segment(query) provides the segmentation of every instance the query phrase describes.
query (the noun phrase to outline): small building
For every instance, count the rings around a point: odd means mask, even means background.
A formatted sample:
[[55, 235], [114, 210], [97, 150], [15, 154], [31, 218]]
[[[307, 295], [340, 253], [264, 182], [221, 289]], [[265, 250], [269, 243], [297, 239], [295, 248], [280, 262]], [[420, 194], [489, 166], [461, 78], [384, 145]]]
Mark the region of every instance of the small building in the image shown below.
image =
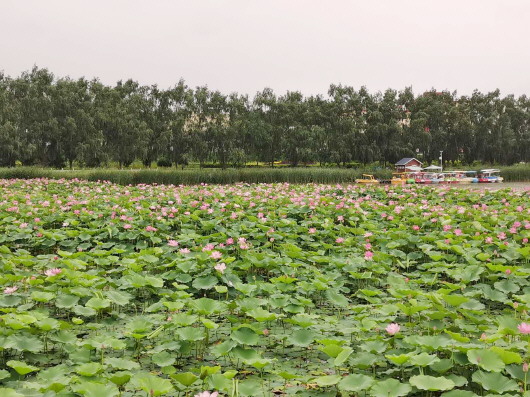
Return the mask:
[[418, 160], [414, 158], [403, 158], [395, 164], [397, 173], [398, 172], [405, 172], [412, 167], [421, 167], [422, 163]]

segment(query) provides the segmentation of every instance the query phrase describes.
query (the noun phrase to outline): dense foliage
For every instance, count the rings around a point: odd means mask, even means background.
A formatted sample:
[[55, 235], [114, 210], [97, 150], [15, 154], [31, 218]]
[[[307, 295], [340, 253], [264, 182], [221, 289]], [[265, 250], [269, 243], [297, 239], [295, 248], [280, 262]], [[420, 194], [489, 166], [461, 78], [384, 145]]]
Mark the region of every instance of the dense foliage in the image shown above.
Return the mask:
[[357, 187], [345, 185], [248, 185], [184, 187], [143, 185], [132, 187], [76, 181], [25, 180], [0, 181], [0, 340], [0, 396], [65, 396], [210, 396], [202, 391], [217, 391], [223, 396], [359, 396], [387, 397], [441, 395], [445, 397], [520, 396], [526, 388], [530, 321], [530, 252], [529, 191], [485, 191], [424, 187]]
[[239, 166], [250, 161], [265, 162], [273, 165], [275, 161], [285, 161], [294, 165], [311, 162], [333, 164], [387, 162], [393, 163], [403, 157], [418, 156], [427, 163], [438, 159], [439, 151], [443, 149], [445, 160], [467, 164], [477, 161], [488, 163], [510, 164], [530, 160], [530, 98], [500, 97], [499, 90], [484, 94], [476, 91], [470, 96], [459, 96], [455, 93], [430, 91], [415, 96], [410, 88], [399, 91], [389, 89], [383, 93], [371, 93], [364, 87], [358, 90], [348, 86], [331, 85], [326, 97], [321, 95], [305, 97], [300, 92], [290, 92], [279, 96], [267, 88], [252, 97], [235, 94], [226, 95], [204, 87], [190, 88], [182, 81], [168, 89], [140, 85], [134, 81], [118, 82], [115, 87], [107, 86], [96, 80], [56, 78], [47, 70], [36, 67], [13, 78], [0, 74], [0, 166], [14, 166], [18, 160], [23, 164], [61, 167], [76, 164], [93, 167], [112, 161], [124, 167], [139, 159], [148, 166], [155, 162], [161, 166], [184, 165], [191, 161], [216, 163], [222, 166]]

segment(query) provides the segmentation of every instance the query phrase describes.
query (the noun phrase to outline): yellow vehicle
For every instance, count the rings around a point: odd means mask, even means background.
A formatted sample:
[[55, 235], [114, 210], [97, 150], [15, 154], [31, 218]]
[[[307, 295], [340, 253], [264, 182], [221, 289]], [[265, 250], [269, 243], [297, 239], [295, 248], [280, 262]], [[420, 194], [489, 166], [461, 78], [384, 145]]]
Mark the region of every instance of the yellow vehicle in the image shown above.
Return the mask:
[[406, 184], [408, 179], [406, 173], [392, 173], [392, 177], [391, 182], [392, 185], [402, 185]]
[[356, 178], [355, 183], [364, 184], [379, 184], [380, 182], [379, 180], [375, 179], [373, 175], [367, 174], [362, 174], [362, 178], [361, 179], [357, 179]]

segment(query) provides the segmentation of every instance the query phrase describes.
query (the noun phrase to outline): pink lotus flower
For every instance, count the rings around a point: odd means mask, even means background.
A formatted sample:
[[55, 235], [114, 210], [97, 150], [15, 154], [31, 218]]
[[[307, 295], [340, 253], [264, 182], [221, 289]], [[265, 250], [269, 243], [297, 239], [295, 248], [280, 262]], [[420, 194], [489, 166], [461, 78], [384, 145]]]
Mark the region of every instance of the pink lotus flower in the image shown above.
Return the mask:
[[197, 394], [193, 397], [218, 397], [218, 392], [214, 392], [204, 391]]
[[372, 260], [374, 253], [370, 251], [366, 251], [364, 255], [365, 260]]
[[340, 237], [336, 239], [335, 242], [340, 244], [341, 243], [345, 242], [344, 241], [344, 238]]
[[213, 251], [210, 256], [212, 259], [216, 259], [216, 260], [221, 258], [222, 256], [221, 252], [217, 251]]
[[310, 228], [308, 231], [309, 234], [315, 234], [316, 232], [316, 228]]
[[529, 369], [529, 365], [528, 363], [524, 363], [522, 367], [523, 372], [526, 373], [527, 373]]
[[132, 225], [128, 224], [124, 224], [123, 227], [125, 229], [131, 229], [132, 227]]
[[3, 294], [12, 294], [18, 290], [18, 287], [16, 286], [12, 286], [14, 287], [9, 287], [5, 288], [3, 292], [5, 293]]
[[205, 245], [202, 250], [204, 252], [208, 251], [212, 251], [214, 249], [215, 245], [216, 244], [210, 243], [206, 245]]
[[493, 238], [491, 237], [487, 237], [485, 240], [485, 241], [487, 244], [491, 244], [493, 242]]
[[414, 231], [417, 231], [421, 228], [417, 225], [413, 225], [412, 228]]
[[455, 235], [458, 236], [462, 235], [462, 230], [460, 229], [455, 229], [454, 232]]
[[518, 328], [519, 332], [523, 334], [530, 334], [530, 324], [524, 322], [520, 324], [519, 324], [517, 328]]
[[58, 268], [54, 268], [50, 269], [48, 269], [43, 273], [47, 276], [50, 277], [55, 276], [61, 273], [62, 271], [62, 269]]
[[169, 246], [173, 247], [177, 247], [179, 245], [178, 241], [174, 240], [169, 240], [168, 243]]
[[388, 325], [387, 324], [386, 330], [389, 335], [394, 335], [400, 331], [400, 325], [396, 323], [392, 323]]
[[226, 241], [226, 245], [230, 245], [234, 244], [234, 239], [232, 238], [228, 238]]
[[179, 250], [180, 253], [185, 254], [190, 253], [190, 250], [187, 248], [183, 248]]
[[149, 232], [153, 232], [157, 231], [157, 228], [154, 227], [150, 225], [146, 227], [145, 230]]
[[221, 262], [222, 263], [217, 263], [213, 268], [222, 274], [223, 274], [227, 267], [226, 268], [226, 264]]

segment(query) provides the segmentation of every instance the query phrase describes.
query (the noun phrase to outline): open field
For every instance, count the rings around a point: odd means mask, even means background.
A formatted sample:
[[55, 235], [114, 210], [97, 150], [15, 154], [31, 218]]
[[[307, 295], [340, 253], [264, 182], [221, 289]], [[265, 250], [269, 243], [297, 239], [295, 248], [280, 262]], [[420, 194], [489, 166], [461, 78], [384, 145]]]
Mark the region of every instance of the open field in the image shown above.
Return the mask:
[[482, 396], [525, 396], [530, 344], [530, 192], [524, 189], [476, 190], [421, 186], [386, 186], [250, 184], [181, 187], [158, 185], [129, 186], [73, 180], [0, 180], [0, 348], [0, 396], [82, 396], [93, 397], [134, 396], [193, 396], [203, 391], [217, 391], [222, 396], [371, 396], [376, 397], [423, 396], [465, 397]]

